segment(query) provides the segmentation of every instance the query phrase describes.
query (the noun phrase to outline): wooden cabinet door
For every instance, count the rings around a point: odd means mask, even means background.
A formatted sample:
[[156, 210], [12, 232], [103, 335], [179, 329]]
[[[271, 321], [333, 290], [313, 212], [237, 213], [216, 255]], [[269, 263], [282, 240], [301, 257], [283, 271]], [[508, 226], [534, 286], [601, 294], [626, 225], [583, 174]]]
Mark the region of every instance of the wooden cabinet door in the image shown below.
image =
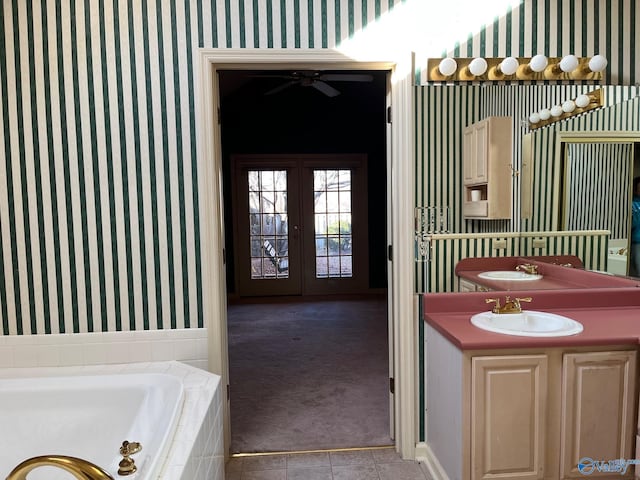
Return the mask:
[[477, 183], [487, 182], [488, 156], [489, 128], [489, 120], [479, 122], [475, 127], [475, 155], [474, 170], [475, 168], [474, 182]]
[[471, 368], [471, 480], [516, 478], [520, 480], [535, 480], [543, 478], [545, 432], [547, 400], [547, 355], [514, 355], [510, 356], [473, 357]]
[[474, 136], [475, 138], [474, 127], [470, 126], [464, 130], [463, 139], [463, 165], [464, 185], [474, 183], [475, 177], [475, 157], [476, 153]]
[[561, 418], [560, 479], [585, 478], [586, 473], [591, 478], [633, 478], [633, 468], [630, 467], [626, 474], [603, 472], [583, 462], [583, 474], [578, 466], [581, 459], [588, 458], [595, 461], [604, 461], [634, 458], [633, 443], [636, 434], [634, 421], [636, 358], [636, 351], [619, 351], [564, 354], [563, 359], [563, 376]]

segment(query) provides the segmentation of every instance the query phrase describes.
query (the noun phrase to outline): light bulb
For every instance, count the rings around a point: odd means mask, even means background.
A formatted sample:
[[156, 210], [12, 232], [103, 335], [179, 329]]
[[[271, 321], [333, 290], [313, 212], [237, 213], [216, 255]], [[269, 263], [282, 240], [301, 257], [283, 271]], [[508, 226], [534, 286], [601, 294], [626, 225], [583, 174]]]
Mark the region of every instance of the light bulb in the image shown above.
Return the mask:
[[562, 109], [564, 112], [569, 113], [573, 112], [575, 110], [576, 106], [575, 102], [571, 100], [566, 100], [562, 105]]
[[607, 59], [601, 55], [595, 55], [590, 59], [589, 64], [589, 69], [593, 72], [599, 72], [603, 71], [606, 67], [608, 63]]
[[438, 69], [440, 73], [444, 76], [450, 76], [454, 74], [457, 68], [457, 62], [452, 58], [445, 58], [440, 61]]
[[578, 58], [574, 55], [567, 55], [560, 60], [559, 66], [562, 71], [567, 73], [572, 71], [577, 68], [579, 63]]
[[529, 63], [529, 68], [534, 72], [539, 72], [543, 71], [546, 67], [548, 63], [547, 57], [539, 54], [534, 56]]
[[550, 110], [545, 108], [546, 109], [541, 109], [539, 113], [540, 119], [544, 121], [548, 120], [550, 118], [551, 114]]
[[563, 110], [561, 106], [559, 105], [554, 105], [550, 110], [551, 115], [554, 117], [559, 117], [563, 114]]
[[534, 113], [529, 116], [529, 122], [533, 124], [539, 123], [541, 120], [540, 116], [538, 113]]
[[474, 59], [469, 63], [468, 68], [470, 73], [475, 76], [479, 76], [485, 73], [487, 69], [487, 63], [485, 59], [480, 57]]
[[578, 96], [575, 100], [575, 102], [576, 106], [580, 108], [584, 108], [589, 105], [591, 100], [589, 96], [585, 94], [583, 94]]
[[500, 71], [505, 75], [511, 75], [515, 74], [518, 68], [519, 64], [518, 60], [514, 57], [508, 57], [503, 59], [499, 66]]

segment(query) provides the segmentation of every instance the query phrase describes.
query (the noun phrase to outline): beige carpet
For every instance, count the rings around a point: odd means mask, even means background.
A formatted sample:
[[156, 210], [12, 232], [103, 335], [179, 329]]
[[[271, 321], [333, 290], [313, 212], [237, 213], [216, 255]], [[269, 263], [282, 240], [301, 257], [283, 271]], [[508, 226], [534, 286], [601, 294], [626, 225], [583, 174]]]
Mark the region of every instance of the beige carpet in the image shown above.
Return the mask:
[[241, 305], [229, 305], [228, 314], [231, 402], [232, 452], [290, 451], [388, 445], [392, 443], [389, 434], [388, 357], [386, 301], [383, 297], [370, 300], [353, 300], [273, 303]]

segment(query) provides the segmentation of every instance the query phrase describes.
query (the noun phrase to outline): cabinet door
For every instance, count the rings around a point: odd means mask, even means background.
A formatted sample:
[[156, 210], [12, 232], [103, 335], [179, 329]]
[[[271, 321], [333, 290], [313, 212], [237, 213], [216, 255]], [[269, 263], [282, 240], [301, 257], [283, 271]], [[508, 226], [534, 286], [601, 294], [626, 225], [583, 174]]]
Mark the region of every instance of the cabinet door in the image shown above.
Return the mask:
[[[577, 466], [583, 458], [606, 462], [616, 459], [632, 459], [634, 452], [632, 448], [636, 433], [634, 423], [636, 351], [620, 351], [618, 352], [600, 352], [564, 354], [563, 361], [562, 414], [560, 459], [560, 479], [585, 478], [585, 474], [589, 474], [589, 478], [612, 478], [612, 472], [599, 471], [594, 466], [584, 465], [582, 474]], [[633, 468], [630, 467], [625, 476], [615, 472], [615, 478], [633, 478]]]
[[487, 182], [488, 147], [489, 135], [489, 121], [484, 121], [478, 123], [475, 127], [475, 169], [474, 182], [478, 183]]
[[463, 140], [463, 166], [464, 184], [470, 184], [474, 183], [475, 177], [475, 158], [476, 154], [474, 136], [474, 127], [472, 126], [464, 129]]
[[521, 480], [543, 479], [546, 405], [547, 401], [547, 355], [517, 355], [515, 356], [498, 356], [476, 357], [472, 358], [471, 399], [471, 480], [517, 478]]

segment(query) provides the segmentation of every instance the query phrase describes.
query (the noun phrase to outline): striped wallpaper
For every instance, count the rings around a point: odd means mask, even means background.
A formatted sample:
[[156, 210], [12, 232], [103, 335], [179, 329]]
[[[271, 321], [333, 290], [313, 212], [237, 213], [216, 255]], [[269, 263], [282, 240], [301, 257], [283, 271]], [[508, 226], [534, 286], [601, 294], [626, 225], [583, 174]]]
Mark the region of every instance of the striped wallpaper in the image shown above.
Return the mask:
[[[459, 278], [455, 273], [455, 267], [459, 261], [465, 258], [482, 257], [528, 256], [547, 255], [577, 255], [587, 269], [606, 270], [608, 239], [607, 231], [575, 231], [569, 232], [560, 231], [556, 232], [516, 232], [485, 234], [455, 234], [433, 235], [431, 239], [431, 259], [428, 263], [428, 268], [422, 268], [416, 280], [416, 292], [459, 292]], [[496, 241], [504, 242], [507, 248], [496, 248]], [[546, 245], [540, 249], [537, 243], [542, 240]]]
[[473, 57], [477, 56], [498, 57], [514, 56], [529, 57], [538, 54], [556, 57], [572, 54], [582, 57], [602, 54], [610, 61], [602, 83], [614, 85], [634, 85], [640, 81], [640, 63], [636, 54], [640, 49], [640, 32], [636, 31], [640, 21], [640, 5], [637, 0], [523, 0], [519, 5], [473, 32], [469, 32], [467, 37], [443, 54], [459, 57]]
[[202, 310], [200, 203], [196, 157], [193, 66], [198, 48], [331, 48], [392, 8], [399, 0], [260, 0], [2, 0], [0, 7], [0, 148], [6, 161], [0, 163], [0, 309], [3, 335], [204, 327]]
[[[398, 5], [420, 6], [421, 0], [2, 0], [0, 6], [0, 148], [5, 158], [0, 164], [0, 313], [3, 335], [204, 327], [206, 320], [202, 316], [201, 212], [195, 137], [196, 129], [193, 64], [199, 48], [333, 48], [379, 20]], [[591, 1], [528, 1], [522, 12], [517, 7], [498, 20], [499, 28], [488, 26], [471, 45], [457, 47], [473, 53], [481, 45], [498, 45], [497, 49], [526, 55], [536, 41], [537, 32], [562, 31], [562, 46], [549, 46], [549, 53], [566, 49], [565, 42], [583, 45], [583, 29], [598, 31], [597, 43], [610, 59], [610, 83], [631, 84], [637, 79], [636, 1], [611, 2], [623, 7], [591, 9], [586, 28], [578, 21], [571, 28], [556, 29], [558, 19]], [[437, 201], [454, 203], [459, 195], [458, 186], [441, 186], [450, 179], [449, 155], [459, 155], [460, 150], [443, 107], [467, 98], [471, 106], [464, 119], [472, 122], [491, 111], [491, 96], [480, 97], [480, 87], [468, 87], [462, 94], [417, 90], [416, 121], [424, 131], [435, 129], [433, 136], [415, 144], [420, 177], [416, 205]], [[513, 230], [513, 226], [503, 223], [472, 228]], [[563, 4], [561, 17], [546, 6]], [[595, 48], [594, 40], [587, 40], [582, 52]], [[612, 21], [595, 27], [602, 15]], [[526, 30], [536, 17], [536, 33]], [[535, 5], [536, 15], [526, 14]]]
[[619, 144], [568, 144], [566, 155], [566, 192], [564, 212], [564, 230], [586, 230], [593, 229], [610, 230], [612, 239], [629, 239], [629, 228], [633, 148], [633, 143]]

